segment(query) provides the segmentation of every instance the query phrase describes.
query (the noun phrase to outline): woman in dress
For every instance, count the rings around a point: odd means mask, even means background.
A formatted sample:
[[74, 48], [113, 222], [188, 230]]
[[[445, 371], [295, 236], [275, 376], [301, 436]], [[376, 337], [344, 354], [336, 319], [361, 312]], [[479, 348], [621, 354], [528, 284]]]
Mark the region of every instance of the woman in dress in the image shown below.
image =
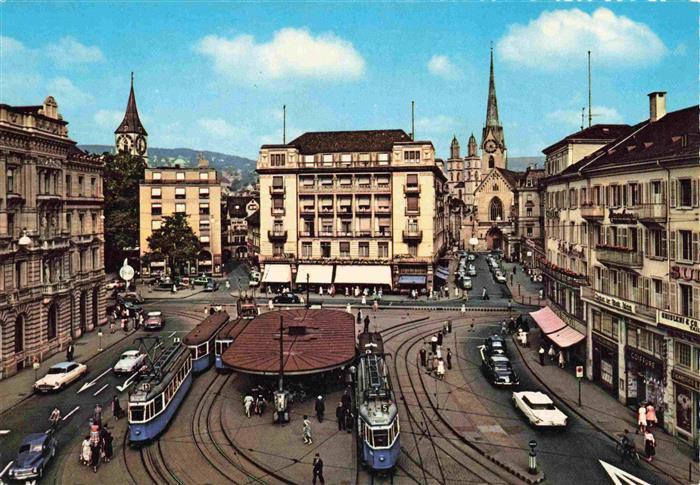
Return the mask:
[[645, 448], [645, 452], [647, 461], [651, 462], [655, 454], [655, 450], [656, 444], [654, 435], [647, 429], [644, 434]]

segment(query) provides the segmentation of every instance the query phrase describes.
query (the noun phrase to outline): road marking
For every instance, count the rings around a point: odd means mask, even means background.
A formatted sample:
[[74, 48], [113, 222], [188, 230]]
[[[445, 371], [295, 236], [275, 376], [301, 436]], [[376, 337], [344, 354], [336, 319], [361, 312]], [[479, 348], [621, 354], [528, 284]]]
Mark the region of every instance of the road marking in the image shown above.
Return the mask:
[[111, 367], [105, 371], [97, 377], [90, 382], [89, 383], [85, 383], [77, 392], [78, 394], [91, 387], [95, 385], [99, 379], [106, 375], [108, 373], [112, 371]]
[[66, 420], [72, 415], [79, 410], [80, 406], [76, 406], [74, 409], [61, 419], [64, 421]]
[[14, 462], [15, 461], [10, 461], [6, 466], [0, 473], [0, 477], [4, 476], [4, 475]]
[[7, 429], [5, 430], [0, 430], [0, 436], [9, 434], [11, 430]]
[[98, 390], [92, 395], [95, 396], [96, 396], [109, 386], [109, 384], [106, 384]]
[[615, 485], [650, 485], [649, 483], [629, 473], [606, 462], [599, 460], [600, 463]]
[[121, 386], [116, 386], [117, 389], [121, 392], [122, 392], [129, 387], [132, 383], [133, 379], [137, 376], [139, 372], [135, 371]]
[[167, 338], [171, 338], [178, 332], [173, 331]]

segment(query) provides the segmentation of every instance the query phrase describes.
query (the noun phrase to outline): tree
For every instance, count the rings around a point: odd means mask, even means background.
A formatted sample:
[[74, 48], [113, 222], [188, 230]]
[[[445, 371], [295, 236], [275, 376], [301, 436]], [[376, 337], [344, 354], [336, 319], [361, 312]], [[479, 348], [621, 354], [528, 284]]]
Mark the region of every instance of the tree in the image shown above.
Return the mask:
[[148, 239], [149, 249], [153, 254], [166, 257], [171, 275], [176, 275], [175, 269], [196, 258], [201, 248], [200, 241], [188, 223], [186, 214], [180, 213], [175, 213], [174, 215], [164, 217], [160, 228], [154, 231]]
[[144, 158], [124, 153], [113, 154], [105, 153], [104, 189], [105, 201], [104, 211], [105, 215], [105, 265], [108, 271], [116, 270], [127, 255], [126, 248], [136, 248], [139, 244], [139, 183], [144, 177], [144, 172], [147, 165]]

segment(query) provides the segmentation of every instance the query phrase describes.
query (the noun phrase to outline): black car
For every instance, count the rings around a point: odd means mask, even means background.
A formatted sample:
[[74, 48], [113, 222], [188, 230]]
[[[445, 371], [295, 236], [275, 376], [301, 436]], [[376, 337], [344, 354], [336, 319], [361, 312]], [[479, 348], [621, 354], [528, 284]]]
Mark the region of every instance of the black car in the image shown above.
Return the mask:
[[204, 289], [205, 292], [213, 292], [218, 291], [220, 286], [218, 282], [210, 278], [207, 282]]
[[273, 298], [273, 303], [280, 304], [296, 304], [301, 303], [300, 298], [296, 295], [292, 293], [285, 293], [278, 295]]
[[493, 335], [485, 339], [484, 344], [484, 351], [487, 356], [496, 355], [507, 355], [507, 349], [506, 342], [504, 338], [498, 335]]
[[44, 470], [48, 463], [56, 454], [57, 441], [52, 434], [40, 433], [35, 433], [27, 436], [23, 439], [18, 452], [11, 466], [8, 471], [8, 476], [11, 480], [20, 481], [34, 480], [43, 476]]
[[481, 369], [484, 374], [494, 385], [501, 386], [513, 386], [519, 384], [519, 378], [512, 368], [510, 361], [505, 355], [483, 355]]

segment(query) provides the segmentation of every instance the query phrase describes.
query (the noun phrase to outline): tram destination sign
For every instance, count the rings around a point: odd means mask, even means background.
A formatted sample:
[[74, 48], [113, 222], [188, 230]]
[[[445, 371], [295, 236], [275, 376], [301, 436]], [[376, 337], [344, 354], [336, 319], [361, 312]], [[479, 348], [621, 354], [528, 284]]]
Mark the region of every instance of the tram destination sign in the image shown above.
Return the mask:
[[657, 320], [659, 324], [666, 326], [671, 327], [695, 334], [700, 336], [700, 320], [684, 316], [661, 310], [657, 310]]

